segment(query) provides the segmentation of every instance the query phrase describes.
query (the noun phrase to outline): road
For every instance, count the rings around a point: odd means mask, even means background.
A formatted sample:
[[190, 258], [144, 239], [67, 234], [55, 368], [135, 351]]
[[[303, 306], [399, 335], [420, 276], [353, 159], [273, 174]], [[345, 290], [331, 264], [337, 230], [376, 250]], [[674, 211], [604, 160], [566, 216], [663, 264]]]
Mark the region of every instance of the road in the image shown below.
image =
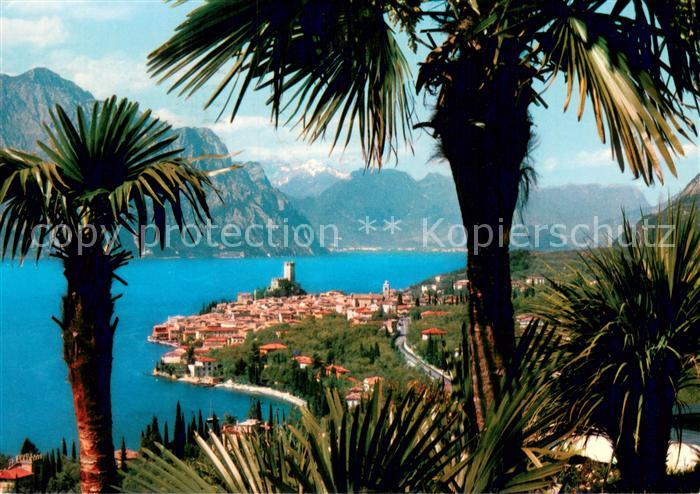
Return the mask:
[[408, 365], [419, 369], [428, 375], [431, 379], [443, 382], [448, 392], [451, 388], [451, 381], [449, 375], [437, 368], [429, 364], [423, 360], [408, 346], [407, 339], [408, 332], [410, 328], [410, 318], [403, 317], [398, 320], [397, 329], [398, 336], [395, 341], [396, 346], [402, 354]]

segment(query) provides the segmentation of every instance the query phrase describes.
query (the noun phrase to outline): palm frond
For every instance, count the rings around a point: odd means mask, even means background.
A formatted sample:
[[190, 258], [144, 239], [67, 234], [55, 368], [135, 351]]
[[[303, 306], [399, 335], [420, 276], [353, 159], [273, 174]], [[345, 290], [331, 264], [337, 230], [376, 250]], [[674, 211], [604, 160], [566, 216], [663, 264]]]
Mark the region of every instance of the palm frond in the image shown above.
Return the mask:
[[[467, 437], [477, 437], [464, 447], [469, 452], [459, 466], [455, 481], [462, 492], [492, 492], [496, 491], [521, 492], [547, 488], [566, 466], [569, 455], [562, 452], [561, 447], [570, 434], [571, 426], [564, 423], [564, 406], [554, 385], [562, 357], [559, 347], [559, 339], [554, 328], [533, 319], [519, 340], [513, 360], [514, 365], [502, 382], [503, 395], [501, 400], [486, 411], [485, 424], [481, 433], [476, 433], [473, 419], [464, 425], [473, 431]], [[459, 356], [451, 361], [454, 395], [468, 410], [473, 404], [473, 392], [468, 361], [468, 346], [464, 342]], [[466, 328], [463, 327], [463, 342], [466, 341]], [[519, 449], [523, 454], [513, 454]]]
[[[639, 59], [638, 46], [631, 40], [620, 40], [620, 33], [635, 28], [622, 18], [596, 12], [571, 12], [556, 19], [542, 36], [543, 66], [552, 72], [552, 79], [563, 71], [567, 85], [566, 109], [575, 92], [579, 99], [578, 118], [582, 116], [586, 102], [590, 100], [599, 136], [604, 143], [609, 139], [613, 158], [624, 171], [625, 161], [636, 178], [641, 176], [648, 185], [657, 179], [663, 183], [663, 161], [672, 174], [676, 174], [674, 158], [685, 154], [679, 137], [689, 137], [685, 129], [695, 130], [692, 120], [685, 116], [684, 109], [674, 89], [653, 74], [654, 66], [642, 66], [635, 59]], [[658, 60], [657, 67], [662, 64], [662, 53], [651, 49], [645, 56], [648, 60]], [[578, 79], [578, 90], [573, 88]]]
[[3, 207], [0, 211], [0, 237], [2, 237], [2, 259], [6, 256], [24, 258], [35, 244], [37, 259], [41, 254], [45, 239], [52, 234], [53, 226], [60, 222], [65, 215], [65, 204], [60, 194], [60, 190], [64, 184], [54, 165], [36, 156], [12, 149], [0, 149], [0, 203]]
[[160, 235], [161, 247], [165, 241], [166, 207], [171, 210], [181, 232], [185, 211], [191, 211], [199, 225], [210, 215], [206, 199], [206, 190], [214, 187], [208, 174], [193, 167], [189, 161], [179, 156], [182, 150], [172, 147], [176, 137], [169, 125], [151, 117], [150, 111], [140, 113], [138, 104], [112, 97], [102, 102], [95, 102], [89, 115], [79, 106], [75, 122], [70, 119], [66, 111], [59, 105], [49, 114], [54, 127], [44, 126], [48, 141], [38, 143], [48, 157], [48, 161], [14, 150], [0, 150], [0, 202], [4, 207], [0, 220], [5, 229], [3, 233], [4, 251], [23, 258], [31, 247], [33, 230], [40, 226], [42, 236], [58, 225], [66, 225], [74, 235], [85, 225], [91, 225], [102, 234], [115, 232], [120, 225], [140, 239], [144, 227], [153, 222]]
[[655, 416], [647, 417], [643, 404], [648, 403], [669, 413], [678, 400], [678, 391], [693, 382], [686, 378], [700, 349], [700, 340], [697, 336], [700, 329], [700, 231], [697, 227], [695, 206], [686, 211], [679, 205], [670, 209], [667, 220], [659, 217], [654, 231], [646, 231], [639, 227], [633, 227], [626, 218], [619, 246], [588, 252], [583, 258], [584, 268], [576, 271], [573, 280], [554, 285], [538, 312], [567, 333], [566, 351], [571, 356], [562, 370], [562, 388], [572, 405], [570, 415], [583, 417], [587, 425], [601, 430], [614, 441], [625, 439], [622, 435], [633, 434], [637, 443], [643, 422], [657, 423]]
[[406, 60], [384, 16], [385, 12], [381, 2], [370, 3], [345, 0], [337, 2], [290, 0], [230, 0], [225, 2], [209, 1], [191, 11], [171, 39], [149, 55], [149, 71], [161, 81], [176, 78], [170, 89], [189, 96], [200, 90], [212, 79], [222, 77], [206, 103], [206, 107], [225, 97], [222, 113], [233, 99], [231, 121], [235, 117], [248, 90], [270, 90], [269, 104], [275, 126], [282, 115], [300, 128], [300, 136], [312, 142], [324, 137], [329, 127], [334, 127], [333, 148], [344, 137], [346, 147], [354, 132], [358, 133], [367, 162], [381, 164], [384, 157], [395, 150], [399, 133], [406, 137], [410, 129], [411, 96], [407, 85], [411, 75]]
[[133, 470], [134, 474], [129, 475], [129, 481], [141, 488], [146, 492], [179, 493], [185, 493], [204, 492], [209, 493], [226, 492], [222, 488], [204, 480], [200, 476], [193, 468], [166, 449], [161, 445], [157, 445], [160, 450], [162, 457], [145, 448], [141, 449], [141, 455], [130, 462], [130, 470]]

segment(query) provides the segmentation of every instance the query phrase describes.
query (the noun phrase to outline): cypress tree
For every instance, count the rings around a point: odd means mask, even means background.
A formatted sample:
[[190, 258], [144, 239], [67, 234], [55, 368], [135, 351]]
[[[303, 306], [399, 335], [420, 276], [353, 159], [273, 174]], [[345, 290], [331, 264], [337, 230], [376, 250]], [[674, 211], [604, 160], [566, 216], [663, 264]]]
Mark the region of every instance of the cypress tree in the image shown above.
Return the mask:
[[163, 435], [163, 446], [167, 449], [169, 449], [169, 442], [170, 444], [169, 437], [168, 425], [167, 420], [166, 420], [164, 424]]
[[195, 434], [196, 431], [197, 433], [197, 423], [194, 414], [192, 414], [191, 422], [190, 422], [188, 430], [189, 430], [188, 435], [188, 443], [193, 444], [191, 445], [196, 445]]
[[50, 478], [51, 466], [50, 461], [48, 455], [44, 454], [42, 458], [41, 478], [39, 488], [40, 492], [45, 492]]
[[158, 420], [156, 416], [153, 416], [152, 419], [151, 429], [153, 441], [155, 444], [156, 442], [162, 444], [163, 440], [160, 430]]
[[56, 463], [55, 450], [51, 450], [50, 456], [49, 459], [49, 477], [52, 478], [56, 476]]
[[185, 425], [179, 401], [178, 400], [176, 408], [176, 416], [173, 437], [173, 453], [180, 459], [184, 458], [184, 454], [186, 435]]
[[151, 426], [149, 423], [146, 427], [146, 428], [145, 432], [142, 432], [141, 437], [140, 449], [146, 448], [151, 449], [152, 444], [150, 442], [152, 436], [151, 431]]
[[218, 419], [215, 413], [213, 413], [212, 418], [212, 431], [217, 437], [220, 433], [220, 428]]
[[75, 441], [72, 441], [71, 450], [71, 459], [74, 461], [78, 460], [77, 459], [77, 454]]
[[61, 443], [61, 452], [62, 456], [67, 457], [68, 455], [67, 450], [67, 446], [65, 438], [62, 438]]
[[122, 436], [121, 446], [120, 453], [120, 463], [121, 463], [120, 467], [123, 472], [126, 472], [128, 467], [127, 466], [127, 455], [125, 441], [124, 437]]
[[268, 423], [271, 427], [274, 423], [274, 420], [272, 404], [270, 403], [269, 402], [268, 415]]
[[36, 446], [30, 439], [25, 437], [20, 449], [20, 454], [39, 454], [40, 452]]
[[63, 465], [62, 456], [57, 450], [56, 459], [56, 469], [57, 473], [59, 473], [63, 471]]
[[206, 438], [206, 431], [204, 425], [201, 409], [199, 409], [198, 414], [197, 431], [200, 436], [204, 438]]

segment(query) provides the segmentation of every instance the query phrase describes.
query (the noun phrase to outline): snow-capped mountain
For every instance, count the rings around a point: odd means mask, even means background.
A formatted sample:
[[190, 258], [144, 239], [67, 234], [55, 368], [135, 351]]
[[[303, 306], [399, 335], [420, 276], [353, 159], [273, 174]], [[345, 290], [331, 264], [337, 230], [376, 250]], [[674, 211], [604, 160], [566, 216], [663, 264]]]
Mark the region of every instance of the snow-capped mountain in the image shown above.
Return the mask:
[[352, 174], [339, 170], [316, 159], [312, 159], [300, 164], [276, 163], [269, 163], [264, 165], [265, 171], [272, 183], [287, 195], [299, 198], [317, 196], [334, 184], [342, 180], [348, 180]]

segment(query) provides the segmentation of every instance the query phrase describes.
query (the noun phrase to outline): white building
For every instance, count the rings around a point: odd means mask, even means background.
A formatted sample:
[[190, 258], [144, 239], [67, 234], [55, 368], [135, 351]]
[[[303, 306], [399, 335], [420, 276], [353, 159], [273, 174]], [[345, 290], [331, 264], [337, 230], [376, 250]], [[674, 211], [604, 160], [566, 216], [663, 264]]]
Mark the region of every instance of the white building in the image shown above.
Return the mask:
[[190, 377], [204, 379], [214, 377], [218, 368], [218, 362], [215, 358], [200, 356], [196, 356], [194, 362], [195, 363], [187, 365], [190, 373]]

